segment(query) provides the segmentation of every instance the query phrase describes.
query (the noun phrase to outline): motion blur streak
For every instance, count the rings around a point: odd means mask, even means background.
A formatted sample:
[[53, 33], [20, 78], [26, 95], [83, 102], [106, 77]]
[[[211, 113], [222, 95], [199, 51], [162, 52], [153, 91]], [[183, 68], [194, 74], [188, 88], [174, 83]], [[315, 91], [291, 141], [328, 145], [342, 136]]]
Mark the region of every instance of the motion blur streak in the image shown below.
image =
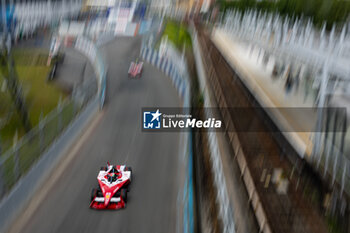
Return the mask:
[[[131, 61], [138, 56], [141, 40], [140, 38], [118, 38], [117, 40], [107, 44], [103, 49], [107, 52], [109, 67], [107, 85], [107, 94], [105, 111], [100, 122], [85, 142], [72, 161], [50, 190], [39, 207], [20, 232], [163, 232], [172, 232], [176, 227], [176, 200], [179, 187], [178, 177], [176, 173], [178, 169], [178, 151], [179, 133], [142, 133], [140, 128], [141, 124], [141, 106], [167, 106], [176, 107], [180, 106], [178, 96], [170, 81], [162, 73], [152, 66], [145, 64], [143, 75], [141, 79], [133, 80], [127, 78], [127, 69]], [[96, 176], [99, 168], [109, 161], [114, 164], [126, 161], [127, 165], [133, 167], [134, 178], [128, 198], [127, 208], [119, 211], [97, 211], [89, 209], [90, 193], [92, 188], [96, 186]]]

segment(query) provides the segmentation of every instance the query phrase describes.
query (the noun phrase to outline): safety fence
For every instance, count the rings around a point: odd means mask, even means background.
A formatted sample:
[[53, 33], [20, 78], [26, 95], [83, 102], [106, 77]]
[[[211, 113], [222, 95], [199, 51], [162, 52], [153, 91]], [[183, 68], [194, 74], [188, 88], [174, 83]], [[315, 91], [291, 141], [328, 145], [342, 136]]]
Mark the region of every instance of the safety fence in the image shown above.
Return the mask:
[[64, 100], [59, 102], [58, 106], [47, 115], [40, 120], [39, 124], [28, 133], [18, 140], [14, 144], [10, 149], [0, 156], [0, 198], [7, 194], [20, 178], [29, 171], [32, 166], [49, 147], [65, 130], [86, 107], [90, 102], [95, 103], [97, 101], [92, 101], [95, 97], [99, 98], [99, 104], [101, 109], [104, 105], [106, 85], [106, 70], [104, 61], [99, 51], [94, 43], [88, 39], [83, 37], [78, 37], [75, 43], [74, 48], [84, 54], [89, 60], [98, 79], [81, 85], [74, 88], [70, 97]]
[[17, 141], [15, 141], [13, 146], [3, 154], [0, 156], [0, 198], [2, 198], [14, 185], [21, 177], [29, 171], [32, 166], [68, 126], [96, 95], [96, 82], [90, 82], [92, 83], [87, 83], [80, 87], [77, 87], [72, 97], [66, 99], [58, 104], [58, 106], [45, 117], [40, 120], [39, 124], [28, 133]]

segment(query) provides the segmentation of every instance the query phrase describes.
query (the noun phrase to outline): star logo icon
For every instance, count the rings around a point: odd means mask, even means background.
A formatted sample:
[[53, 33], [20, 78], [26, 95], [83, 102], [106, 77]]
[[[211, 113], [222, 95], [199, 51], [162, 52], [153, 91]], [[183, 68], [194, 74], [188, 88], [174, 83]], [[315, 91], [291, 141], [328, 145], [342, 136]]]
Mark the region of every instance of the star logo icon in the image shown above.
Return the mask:
[[159, 121], [159, 116], [163, 115], [161, 114], [163, 113], [159, 113], [159, 109], [158, 108], [156, 112], [151, 114], [153, 116], [151, 122], [153, 122], [155, 120]]

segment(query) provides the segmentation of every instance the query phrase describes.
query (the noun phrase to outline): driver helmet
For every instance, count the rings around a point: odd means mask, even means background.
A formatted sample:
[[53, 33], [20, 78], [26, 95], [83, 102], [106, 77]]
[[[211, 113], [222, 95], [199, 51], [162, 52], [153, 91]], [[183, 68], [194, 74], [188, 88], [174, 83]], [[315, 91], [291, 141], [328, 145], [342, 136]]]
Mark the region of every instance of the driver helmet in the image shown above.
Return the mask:
[[107, 177], [109, 182], [113, 182], [114, 178], [115, 180], [116, 174], [114, 173], [108, 173]]

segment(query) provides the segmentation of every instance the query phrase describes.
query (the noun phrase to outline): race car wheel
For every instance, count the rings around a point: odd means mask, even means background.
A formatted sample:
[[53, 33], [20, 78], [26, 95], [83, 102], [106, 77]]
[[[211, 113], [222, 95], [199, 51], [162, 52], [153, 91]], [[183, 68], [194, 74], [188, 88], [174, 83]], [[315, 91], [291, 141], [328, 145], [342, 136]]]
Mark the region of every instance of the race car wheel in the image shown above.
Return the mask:
[[120, 197], [121, 195], [121, 190], [118, 190], [115, 194], [114, 196], [116, 197]]
[[127, 190], [126, 189], [122, 189], [121, 192], [121, 197], [126, 204], [127, 202]]
[[[130, 176], [130, 180], [132, 180], [132, 168], [131, 167], [127, 167], [126, 166], [125, 171], [130, 171], [131, 172]], [[129, 187], [128, 190], [129, 192]]]
[[127, 167], [126, 166], [125, 171], [130, 171], [132, 174], [132, 168], [131, 167]]
[[91, 196], [91, 200], [92, 202], [97, 195], [98, 191], [98, 190], [94, 188], [92, 190]]

